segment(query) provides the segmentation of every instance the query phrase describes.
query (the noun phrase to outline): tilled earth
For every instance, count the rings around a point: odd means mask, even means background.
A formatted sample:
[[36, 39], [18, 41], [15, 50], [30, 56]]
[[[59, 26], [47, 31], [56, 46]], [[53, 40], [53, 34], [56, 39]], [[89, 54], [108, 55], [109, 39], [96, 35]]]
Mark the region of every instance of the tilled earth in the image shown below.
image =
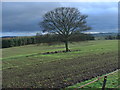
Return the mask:
[[3, 70], [3, 88], [64, 88], [68, 86], [73, 85], [80, 82], [105, 74], [116, 70], [117, 68], [118, 70], [118, 53], [116, 52], [109, 52], [107, 53], [95, 54], [93, 55], [81, 56], [70, 59], [64, 60], [60, 60], [44, 63], [33, 63], [33, 65], [21, 67], [16, 67], [8, 68]]

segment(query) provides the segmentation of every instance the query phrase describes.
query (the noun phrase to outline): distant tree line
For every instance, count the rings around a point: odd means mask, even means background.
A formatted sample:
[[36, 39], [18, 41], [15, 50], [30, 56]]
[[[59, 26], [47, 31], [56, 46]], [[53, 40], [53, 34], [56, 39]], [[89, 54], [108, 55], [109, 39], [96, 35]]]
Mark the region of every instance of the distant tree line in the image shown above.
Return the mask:
[[2, 41], [2, 48], [5, 48], [17, 46], [21, 46], [31, 44], [35, 44], [36, 40], [36, 38], [34, 37], [16, 37], [12, 38], [3, 38]]
[[120, 35], [118, 34], [116, 35], [108, 35], [100, 36], [96, 36], [94, 37], [98, 40], [111, 40], [120, 39]]
[[[17, 46], [21, 46], [26, 45], [33, 44], [48, 43], [46, 44], [51, 45], [53, 43], [60, 42], [64, 42], [64, 38], [63, 40], [62, 37], [57, 36], [59, 35], [52, 34], [48, 34], [42, 35], [38, 33], [37, 32], [36, 36], [26, 37], [28, 36], [24, 37], [20, 37], [6, 38], [2, 38], [2, 48], [5, 48]], [[74, 34], [73, 32], [73, 36], [72, 34], [70, 38], [69, 36], [69, 41], [72, 42], [82, 41], [89, 40], [94, 40], [94, 37], [92, 35], [79, 33], [75, 32]]]
[[105, 40], [109, 40], [120, 39], [120, 35], [115, 36], [109, 35], [105, 37]]

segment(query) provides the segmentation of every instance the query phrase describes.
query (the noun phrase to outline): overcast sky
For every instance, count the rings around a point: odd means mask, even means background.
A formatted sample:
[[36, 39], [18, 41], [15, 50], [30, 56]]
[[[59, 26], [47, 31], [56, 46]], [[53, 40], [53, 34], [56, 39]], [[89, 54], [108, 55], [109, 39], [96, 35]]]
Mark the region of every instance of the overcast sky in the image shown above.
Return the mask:
[[87, 22], [89, 26], [93, 27], [91, 28], [93, 29], [88, 32], [117, 32], [118, 30], [118, 3], [116, 2], [75, 2], [77, 3], [71, 2], [57, 2], [59, 3], [51, 2], [3, 2], [2, 5], [2, 32], [3, 36], [10, 35], [35, 35], [35, 33], [40, 32], [41, 29], [40, 28], [38, 24], [41, 20], [42, 16], [47, 12], [56, 8], [57, 7], [75, 7], [79, 9], [82, 14], [87, 14], [88, 16]]

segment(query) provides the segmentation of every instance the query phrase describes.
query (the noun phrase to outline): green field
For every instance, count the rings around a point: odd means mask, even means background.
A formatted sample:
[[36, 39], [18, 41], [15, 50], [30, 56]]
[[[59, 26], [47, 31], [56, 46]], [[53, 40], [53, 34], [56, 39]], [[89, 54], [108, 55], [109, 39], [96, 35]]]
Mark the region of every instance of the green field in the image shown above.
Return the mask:
[[89, 41], [77, 42], [69, 43], [70, 50], [81, 50], [79, 51], [74, 51], [66, 53], [60, 53], [43, 55], [44, 52], [59, 51], [64, 50], [64, 44], [54, 45], [48, 46], [50, 45], [45, 44], [39, 45], [30, 45], [22, 46], [18, 47], [6, 48], [2, 50], [2, 55], [3, 53], [2, 60], [3, 80], [3, 87], [7, 88], [10, 87], [14, 88], [18, 87], [27, 88], [49, 88], [47, 87], [54, 88], [63, 88], [74, 85], [74, 84], [88, 80], [93, 78], [113, 71], [117, 69], [118, 67], [118, 41], [116, 40], [101, 40], [97, 41]]

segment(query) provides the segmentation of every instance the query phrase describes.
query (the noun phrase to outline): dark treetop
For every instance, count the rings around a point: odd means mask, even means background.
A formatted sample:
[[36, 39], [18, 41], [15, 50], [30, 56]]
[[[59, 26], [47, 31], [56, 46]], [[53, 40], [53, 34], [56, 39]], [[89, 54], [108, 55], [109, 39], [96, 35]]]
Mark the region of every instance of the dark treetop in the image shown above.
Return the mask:
[[67, 41], [68, 43], [68, 38], [76, 31], [85, 31], [91, 29], [91, 28], [87, 26], [86, 21], [87, 15], [82, 15], [79, 11], [79, 10], [75, 8], [65, 7], [59, 7], [61, 8], [57, 8], [51, 11], [46, 13], [43, 17], [43, 20], [40, 24], [40, 25], [43, 30], [43, 32], [49, 32], [57, 34], [61, 36], [65, 42], [66, 46], [66, 51], [68, 50]]

